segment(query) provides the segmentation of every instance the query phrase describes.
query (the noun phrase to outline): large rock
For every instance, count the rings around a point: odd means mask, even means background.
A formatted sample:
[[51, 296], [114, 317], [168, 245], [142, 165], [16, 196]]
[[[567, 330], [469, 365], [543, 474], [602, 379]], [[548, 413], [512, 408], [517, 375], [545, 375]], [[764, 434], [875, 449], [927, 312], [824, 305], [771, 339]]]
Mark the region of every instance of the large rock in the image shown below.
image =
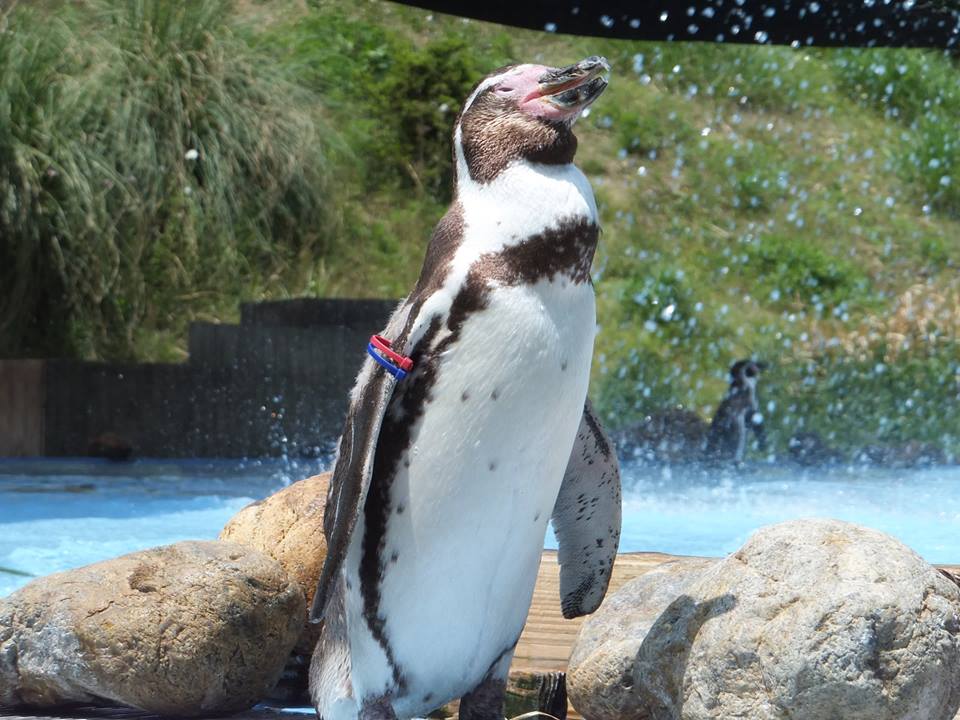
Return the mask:
[[265, 555], [233, 543], [185, 542], [144, 551], [36, 580], [0, 602], [0, 704], [46, 707], [72, 702], [108, 702], [132, 706], [154, 713], [184, 716], [243, 710], [258, 702], [274, 684], [302, 628], [304, 598], [298, 584], [289, 578], [278, 563]]
[[645, 636], [670, 603], [683, 594], [691, 583], [698, 579], [706, 568], [719, 561], [690, 558], [665, 563], [627, 583], [615, 593], [607, 597], [599, 610], [585, 621], [573, 648], [568, 665], [567, 684], [571, 702], [585, 718], [626, 718], [647, 717], [641, 714], [641, 701], [635, 692], [633, 677], [638, 653]]
[[327, 472], [294, 483], [266, 498], [246, 506], [230, 519], [219, 535], [220, 540], [241, 543], [275, 558], [301, 586], [308, 604], [311, 603], [327, 550], [323, 529], [323, 514], [331, 473]]
[[316, 642], [320, 626], [306, 623], [306, 609], [312, 601], [327, 549], [323, 528], [323, 514], [331, 473], [327, 472], [296, 482], [266, 498], [248, 505], [231, 518], [220, 533], [221, 540], [239, 543], [255, 549], [276, 559], [291, 577], [299, 583], [306, 599], [304, 610], [304, 632], [297, 646], [297, 653], [311, 653]]
[[[952, 720], [960, 704], [960, 588], [895, 539], [870, 529], [830, 520], [792, 521], [757, 531], [739, 551], [713, 565], [668, 571], [661, 586], [653, 576], [645, 600], [636, 580], [617, 593], [582, 628], [569, 673], [571, 700], [588, 720], [612, 720], [627, 717], [643, 720], [788, 720]], [[621, 668], [619, 695], [611, 692], [610, 672], [603, 667]], [[591, 637], [612, 626], [606, 641], [599, 643]], [[585, 681], [601, 676], [608, 685], [602, 689]], [[622, 643], [624, 635], [633, 635], [634, 645]], [[621, 616], [620, 626], [607, 614]]]

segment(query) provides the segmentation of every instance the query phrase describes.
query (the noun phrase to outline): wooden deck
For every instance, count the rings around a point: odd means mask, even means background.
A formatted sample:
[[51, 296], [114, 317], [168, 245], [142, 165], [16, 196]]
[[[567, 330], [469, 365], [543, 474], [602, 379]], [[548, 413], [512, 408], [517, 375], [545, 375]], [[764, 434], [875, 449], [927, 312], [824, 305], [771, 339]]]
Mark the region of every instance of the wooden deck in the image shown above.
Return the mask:
[[[559, 588], [559, 568], [555, 551], [545, 551], [542, 558], [536, 587], [527, 623], [516, 650], [511, 675], [522, 684], [544, 673], [565, 670], [570, 651], [584, 619], [565, 620], [560, 611]], [[0, 706], [0, 717], [17, 720], [152, 720], [158, 717], [134, 710], [126, 709], [76, 707], [48, 714], [28, 714], [21, 710], [6, 709]], [[678, 557], [659, 553], [625, 553], [619, 555], [615, 563], [609, 593], [614, 591], [632, 578], [642, 575], [660, 564]], [[270, 708], [259, 707], [246, 712], [230, 716], [228, 720], [295, 720], [299, 714]], [[960, 575], [960, 565], [946, 565], [941, 568]], [[571, 710], [571, 720], [579, 717]], [[310, 718], [313, 714], [304, 714], [299, 717]]]

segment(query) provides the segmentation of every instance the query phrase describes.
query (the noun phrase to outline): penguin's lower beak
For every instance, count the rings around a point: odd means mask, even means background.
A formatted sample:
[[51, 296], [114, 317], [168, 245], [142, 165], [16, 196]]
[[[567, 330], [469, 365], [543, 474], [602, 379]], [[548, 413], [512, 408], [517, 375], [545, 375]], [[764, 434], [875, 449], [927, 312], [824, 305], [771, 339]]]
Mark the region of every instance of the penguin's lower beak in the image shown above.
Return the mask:
[[579, 111], [591, 104], [603, 91], [608, 85], [607, 75], [611, 67], [605, 58], [598, 56], [592, 56], [570, 66], [550, 70], [541, 75], [538, 81], [539, 97], [563, 112]]

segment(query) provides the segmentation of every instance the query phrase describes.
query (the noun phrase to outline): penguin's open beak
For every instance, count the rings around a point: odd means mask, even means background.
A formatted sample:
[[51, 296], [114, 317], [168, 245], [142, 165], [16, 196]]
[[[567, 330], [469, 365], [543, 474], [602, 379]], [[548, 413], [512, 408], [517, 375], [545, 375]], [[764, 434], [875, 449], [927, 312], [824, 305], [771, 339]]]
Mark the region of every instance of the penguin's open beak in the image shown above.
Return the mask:
[[546, 72], [538, 78], [538, 93], [541, 99], [545, 100], [563, 112], [579, 111], [593, 102], [601, 94], [608, 84], [607, 75], [611, 67], [605, 58], [598, 56], [591, 56], [575, 64], [562, 68], [553, 69]]

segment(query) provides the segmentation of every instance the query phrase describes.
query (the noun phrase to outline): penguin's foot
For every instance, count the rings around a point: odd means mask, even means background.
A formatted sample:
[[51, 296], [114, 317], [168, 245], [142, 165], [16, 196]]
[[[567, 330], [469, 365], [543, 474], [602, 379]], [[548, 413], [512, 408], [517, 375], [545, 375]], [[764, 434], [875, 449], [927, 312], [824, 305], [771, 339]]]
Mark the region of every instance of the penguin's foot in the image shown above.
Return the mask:
[[552, 672], [544, 675], [541, 679], [538, 697], [538, 711], [557, 720], [567, 720], [567, 696], [564, 672]]
[[383, 697], [375, 699], [363, 701], [358, 720], [397, 720], [397, 716], [392, 706], [387, 697]]
[[459, 720], [503, 720], [504, 704], [506, 684], [504, 679], [500, 678], [488, 677], [469, 693], [461, 698], [459, 709]]

